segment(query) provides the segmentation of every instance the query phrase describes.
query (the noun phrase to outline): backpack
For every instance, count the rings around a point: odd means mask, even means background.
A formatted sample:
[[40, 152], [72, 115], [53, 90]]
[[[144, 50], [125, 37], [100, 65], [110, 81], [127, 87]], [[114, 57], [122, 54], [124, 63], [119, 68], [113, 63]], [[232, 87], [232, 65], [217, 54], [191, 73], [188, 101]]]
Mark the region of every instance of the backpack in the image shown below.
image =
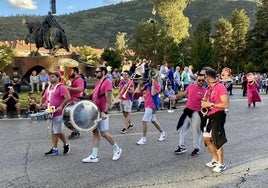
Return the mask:
[[[158, 93], [154, 95], [152, 95], [152, 98], [155, 105], [155, 109], [156, 111], [160, 110], [161, 106], [161, 100], [159, 96], [159, 93]], [[150, 90], [150, 94], [151, 92], [151, 85], [149, 84], [146, 86], [144, 86]]]
[[154, 102], [155, 106], [155, 110], [157, 111], [160, 110], [161, 104], [161, 100], [158, 93], [154, 95], [153, 94], [152, 98]]

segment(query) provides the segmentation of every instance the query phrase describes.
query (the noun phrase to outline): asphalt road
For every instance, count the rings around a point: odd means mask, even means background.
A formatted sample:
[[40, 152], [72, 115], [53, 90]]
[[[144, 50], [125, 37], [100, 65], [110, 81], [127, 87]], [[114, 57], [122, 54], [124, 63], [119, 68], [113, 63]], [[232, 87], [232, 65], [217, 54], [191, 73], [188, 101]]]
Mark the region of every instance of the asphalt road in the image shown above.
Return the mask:
[[[143, 113], [131, 113], [131, 118], [136, 126], [126, 134], [120, 134], [123, 120], [122, 115], [117, 113], [110, 115], [110, 132], [123, 150], [120, 160], [112, 161], [113, 148], [102, 138], [99, 154], [99, 163], [81, 163], [82, 158], [87, 157], [92, 148], [91, 142], [92, 134], [82, 133], [79, 139], [71, 141], [71, 151], [69, 155], [49, 156], [43, 156], [51, 147], [50, 137], [47, 131], [47, 122], [41, 122], [32, 125], [27, 119], [0, 120], [0, 143], [1, 149], [0, 162], [1, 166], [0, 175], [0, 188], [27, 187], [131, 187], [152, 187], [156, 188], [183, 187], [196, 187], [200, 188], [207, 187], [242, 187], [268, 187], [268, 147], [267, 143], [268, 133], [268, 118], [267, 114], [268, 108], [268, 95], [262, 94], [262, 103], [257, 103], [256, 108], [248, 108], [246, 98], [241, 96], [241, 90], [237, 89], [230, 98], [230, 108], [227, 115], [226, 130], [228, 141], [224, 146], [225, 163], [228, 168], [222, 173], [215, 173], [204, 164], [212, 159], [204, 145], [199, 156], [193, 158], [190, 154], [192, 150], [191, 133], [189, 131], [187, 142], [187, 153], [180, 155], [173, 154], [178, 144], [178, 133], [175, 129], [179, 116], [182, 112], [183, 104], [180, 104], [178, 109], [171, 113], [161, 111], [157, 113], [158, 120], [168, 135], [167, 141], [161, 142], [157, 141], [159, 134], [153, 126], [149, 126], [146, 145], [141, 146], [135, 145], [141, 136], [141, 120]], [[71, 131], [66, 128], [65, 132], [68, 136]], [[61, 154], [63, 148], [59, 147]]]

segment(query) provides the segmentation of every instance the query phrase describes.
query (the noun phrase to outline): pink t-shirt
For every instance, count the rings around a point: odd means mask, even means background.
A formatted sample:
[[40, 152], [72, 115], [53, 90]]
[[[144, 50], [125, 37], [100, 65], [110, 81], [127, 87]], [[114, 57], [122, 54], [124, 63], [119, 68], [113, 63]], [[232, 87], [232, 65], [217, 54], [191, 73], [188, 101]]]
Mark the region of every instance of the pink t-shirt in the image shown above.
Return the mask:
[[191, 84], [186, 88], [187, 96], [188, 94], [188, 99], [185, 106], [190, 109], [196, 111], [200, 111], [201, 107], [201, 101], [204, 96], [205, 92], [206, 92], [206, 88], [204, 87], [200, 87], [195, 83]]
[[[146, 87], [145, 85], [145, 91], [144, 104], [145, 108], [148, 108], [155, 109], [155, 105], [153, 100], [152, 97], [150, 87]], [[156, 81], [152, 87], [154, 87], [156, 93], [160, 93], [161, 89], [161, 87], [159, 83], [157, 82]]]
[[[227, 95], [228, 93], [226, 88], [223, 84], [219, 83], [217, 83], [212, 87], [208, 88], [208, 90], [207, 95], [206, 95], [209, 101], [215, 104], [220, 103], [221, 103], [221, 98], [219, 98], [223, 95]], [[209, 110], [207, 115], [209, 116], [210, 115], [215, 113], [219, 111], [223, 111], [225, 109], [221, 108], [216, 108], [214, 107]]]
[[77, 101], [80, 99], [76, 97], [80, 97], [82, 92], [83, 92], [84, 88], [84, 80], [80, 77], [76, 77], [78, 78], [74, 78], [72, 81], [72, 82], [71, 86], [76, 88], [77, 87], [82, 87], [82, 90], [77, 92], [71, 91], [70, 92], [71, 97], [71, 101]]
[[[55, 106], [55, 108], [56, 108], [61, 105], [64, 100], [64, 96], [67, 95], [69, 95], [69, 91], [67, 89], [65, 85], [61, 84], [59, 84], [54, 91], [54, 87], [48, 87], [45, 92], [44, 97], [46, 101], [46, 105]], [[62, 111], [59, 111], [54, 113], [54, 117], [62, 115]], [[50, 91], [51, 93], [50, 102], [49, 99], [49, 95]]]
[[[126, 80], [121, 80], [119, 84], [119, 89], [120, 91], [124, 91], [123, 87], [125, 86], [123, 85], [127, 85], [130, 84], [129, 88], [132, 89], [134, 89], [134, 84], [131, 80], [125, 81]], [[130, 96], [131, 95], [127, 93], [126, 96], [126, 98], [124, 98], [122, 97], [123, 93], [120, 93], [120, 99], [125, 100], [131, 100]]]
[[[106, 98], [105, 93], [108, 91], [112, 91], [113, 86], [112, 85], [112, 81], [110, 79], [106, 78], [101, 85], [100, 80], [97, 82], [93, 91], [92, 101], [98, 106], [101, 112], [104, 112], [105, 110], [106, 102]], [[101, 86], [101, 89], [100, 87]]]

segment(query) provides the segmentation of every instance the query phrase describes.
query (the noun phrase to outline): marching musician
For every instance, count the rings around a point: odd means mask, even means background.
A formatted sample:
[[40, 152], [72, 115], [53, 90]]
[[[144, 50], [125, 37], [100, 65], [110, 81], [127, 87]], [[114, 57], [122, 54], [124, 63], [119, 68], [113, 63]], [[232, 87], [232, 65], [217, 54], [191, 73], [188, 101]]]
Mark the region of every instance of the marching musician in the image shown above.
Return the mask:
[[151, 122], [156, 128], [160, 133], [160, 135], [158, 141], [163, 141], [165, 140], [167, 136], [165, 132], [161, 127], [161, 125], [157, 122], [156, 115], [156, 109], [157, 107], [155, 103], [154, 104], [153, 96], [158, 95], [161, 91], [161, 86], [157, 80], [157, 74], [159, 73], [153, 73], [155, 74], [154, 76], [150, 75], [150, 83], [148, 83], [143, 86], [141, 86], [141, 83], [139, 83], [137, 88], [136, 89], [137, 91], [135, 92], [143, 92], [144, 94], [144, 102], [145, 112], [142, 119], [142, 131], [143, 135], [141, 139], [135, 144], [139, 145], [143, 145], [146, 144], [147, 124], [149, 122]]
[[193, 139], [193, 145], [194, 149], [190, 155], [194, 156], [198, 155], [201, 148], [201, 142], [202, 134], [200, 128], [200, 126], [202, 115], [200, 111], [201, 107], [201, 101], [203, 97], [205, 97], [206, 88], [203, 86], [205, 79], [203, 74], [198, 74], [194, 83], [189, 85], [186, 89], [186, 90], [177, 94], [177, 99], [182, 99], [183, 97], [188, 96], [188, 99], [185, 105], [185, 108], [178, 122], [177, 129], [178, 131], [179, 129], [179, 144], [178, 148], [175, 152], [176, 156], [186, 152], [186, 136], [190, 128], [191, 128]]
[[209, 109], [206, 115], [202, 120], [201, 129], [203, 132], [203, 138], [206, 145], [209, 151], [212, 156], [212, 160], [205, 165], [208, 167], [213, 168], [213, 172], [220, 172], [225, 171], [226, 167], [224, 163], [223, 152], [223, 146], [227, 141], [225, 133], [224, 125], [226, 120], [226, 116], [225, 109], [229, 107], [228, 95], [226, 87], [222, 83], [217, 82], [216, 78], [217, 76], [216, 71], [209, 67], [206, 67], [200, 72], [205, 74], [205, 80], [208, 85], [207, 93], [206, 96], [206, 100], [202, 100], [201, 103], [202, 108], [207, 108]]
[[96, 77], [98, 80], [94, 88], [92, 95], [92, 101], [99, 107], [101, 115], [101, 121], [99, 121], [97, 128], [93, 130], [93, 147], [92, 152], [88, 157], [83, 159], [82, 162], [89, 163], [94, 163], [98, 162], [98, 155], [100, 140], [100, 136], [104, 137], [113, 147], [113, 155], [112, 160], [117, 161], [115, 160], [119, 160], [120, 156], [121, 156], [122, 150], [114, 140], [114, 139], [111, 134], [108, 133], [109, 125], [109, 118], [108, 111], [111, 105], [112, 96], [112, 92], [113, 86], [111, 80], [106, 77], [107, 72], [108, 72], [106, 67], [97, 67], [96, 71], [95, 72]]
[[119, 86], [119, 93], [120, 105], [120, 109], [122, 112], [125, 119], [125, 121], [123, 129], [121, 131], [122, 134], [124, 134], [134, 126], [131, 121], [130, 118], [130, 113], [132, 109], [132, 105], [134, 90], [134, 84], [132, 80], [130, 80], [130, 75], [129, 71], [125, 70], [122, 74], [123, 79], [120, 81]]
[[[70, 86], [66, 86], [68, 90], [70, 93], [71, 98], [71, 102], [74, 102], [79, 100], [79, 96], [80, 98], [83, 94], [85, 88], [84, 87], [84, 81], [81, 77], [79, 73], [79, 71], [78, 67], [72, 67], [70, 70], [70, 78], [71, 84]], [[79, 137], [80, 135], [79, 131], [73, 131], [68, 137], [69, 140], [74, 139]]]
[[53, 106], [55, 110], [54, 110], [53, 114], [52, 123], [50, 126], [52, 145], [52, 146], [51, 150], [45, 153], [45, 155], [59, 155], [58, 146], [58, 140], [60, 139], [63, 143], [63, 154], [67, 155], [70, 151], [70, 144], [67, 143], [66, 138], [63, 132], [63, 127], [64, 127], [62, 115], [62, 112], [64, 108], [67, 103], [71, 98], [71, 97], [65, 85], [64, 85], [58, 82], [60, 82], [60, 77], [61, 77], [60, 73], [56, 71], [49, 72], [49, 76], [50, 84], [46, 89], [43, 94], [41, 99], [41, 103], [40, 106], [43, 107], [47, 107], [49, 110]]

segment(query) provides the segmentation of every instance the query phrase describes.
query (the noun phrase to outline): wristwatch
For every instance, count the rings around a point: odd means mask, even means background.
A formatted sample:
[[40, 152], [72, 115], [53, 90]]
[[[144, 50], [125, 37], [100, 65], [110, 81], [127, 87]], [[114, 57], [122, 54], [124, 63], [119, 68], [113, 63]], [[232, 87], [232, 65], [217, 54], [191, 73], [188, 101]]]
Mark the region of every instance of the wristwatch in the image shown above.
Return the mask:
[[106, 111], [102, 112], [105, 113], [107, 116], [108, 112]]

